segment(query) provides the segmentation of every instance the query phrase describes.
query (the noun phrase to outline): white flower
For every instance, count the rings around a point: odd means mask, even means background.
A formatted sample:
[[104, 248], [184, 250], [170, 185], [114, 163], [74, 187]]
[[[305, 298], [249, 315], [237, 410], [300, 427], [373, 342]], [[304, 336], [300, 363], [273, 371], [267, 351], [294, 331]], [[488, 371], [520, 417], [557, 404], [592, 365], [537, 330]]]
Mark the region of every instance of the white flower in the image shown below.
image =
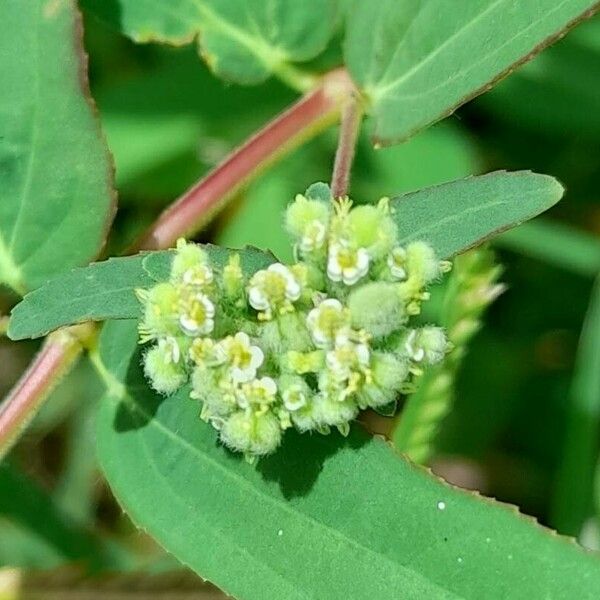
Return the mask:
[[415, 362], [424, 362], [431, 365], [440, 362], [444, 357], [448, 348], [448, 344], [447, 339], [442, 329], [437, 327], [423, 327], [423, 328], [411, 331], [407, 337], [405, 343], [405, 348], [410, 358]]
[[348, 381], [354, 372], [361, 372], [369, 368], [370, 356], [370, 350], [366, 344], [358, 344], [348, 341], [342, 344], [337, 345], [335, 349], [328, 352], [326, 358], [326, 364], [335, 382], [342, 383]]
[[164, 357], [164, 362], [167, 364], [171, 363], [175, 364], [179, 363], [181, 356], [180, 349], [176, 339], [172, 337], [165, 338], [159, 339], [158, 343], [158, 347], [162, 353]]
[[277, 391], [277, 384], [271, 377], [263, 377], [259, 379], [254, 379], [243, 385], [240, 391], [237, 395], [237, 400], [239, 407], [245, 409], [251, 406], [261, 407], [266, 407], [274, 402]]
[[307, 398], [304, 390], [301, 385], [294, 384], [285, 389], [282, 395], [284, 405], [288, 411], [295, 411], [305, 406], [307, 402]]
[[404, 248], [398, 246], [393, 249], [389, 255], [387, 260], [387, 264], [390, 270], [392, 277], [397, 280], [405, 280], [407, 276], [406, 267], [406, 252]]
[[422, 361], [425, 356], [425, 352], [423, 348], [417, 345], [418, 340], [417, 337], [417, 330], [411, 330], [405, 342], [405, 348], [408, 354], [409, 358], [416, 362]]
[[179, 324], [183, 332], [190, 336], [206, 335], [212, 332], [214, 328], [214, 321], [215, 309], [213, 304], [204, 294], [196, 293], [189, 296], [182, 301], [180, 308]]
[[303, 252], [311, 252], [319, 249], [323, 247], [326, 237], [327, 230], [325, 224], [318, 220], [314, 220], [305, 227], [300, 243], [300, 250]]
[[189, 268], [183, 273], [182, 280], [184, 284], [200, 287], [204, 287], [211, 284], [214, 277], [212, 269], [207, 265], [203, 264], [199, 264]]
[[246, 333], [240, 332], [234, 336], [230, 336], [218, 343], [215, 349], [215, 353], [218, 361], [222, 363], [226, 363], [230, 365], [230, 374], [231, 380], [235, 383], [245, 383], [255, 378], [257, 369], [263, 364], [264, 358], [264, 352], [257, 346], [252, 346], [249, 337]]
[[301, 286], [290, 269], [282, 264], [276, 263], [263, 270], [257, 272], [250, 281], [248, 289], [248, 297], [250, 305], [255, 309], [262, 312], [265, 319], [270, 319], [274, 310], [285, 312], [292, 310], [292, 302], [298, 300], [301, 294]]
[[320, 348], [325, 348], [332, 347], [335, 343], [337, 338], [346, 338], [349, 325], [349, 314], [338, 299], [325, 299], [318, 306], [310, 311], [306, 321], [309, 330], [316, 346]]
[[368, 273], [369, 267], [369, 256], [366, 249], [363, 248], [353, 249], [342, 243], [332, 243], [329, 248], [329, 253], [327, 267], [327, 274], [330, 280], [337, 282], [343, 281], [344, 284], [349, 286], [354, 284]]

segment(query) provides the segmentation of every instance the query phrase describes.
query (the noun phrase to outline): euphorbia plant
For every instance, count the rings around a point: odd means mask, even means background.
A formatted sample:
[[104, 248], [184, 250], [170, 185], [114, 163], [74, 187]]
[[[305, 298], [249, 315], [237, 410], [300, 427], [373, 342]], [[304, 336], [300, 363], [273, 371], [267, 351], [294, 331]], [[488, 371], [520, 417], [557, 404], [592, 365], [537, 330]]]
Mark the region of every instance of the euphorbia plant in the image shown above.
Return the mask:
[[[417, 460], [426, 459], [437, 424], [451, 401], [444, 377], [453, 367], [452, 348], [463, 350], [484, 307], [498, 295], [497, 270], [485, 252], [459, 257], [447, 333], [435, 326], [414, 323], [428, 286], [448, 270], [450, 259], [554, 205], [564, 192], [554, 178], [529, 172], [491, 173], [386, 199], [354, 198], [365, 204], [353, 206], [348, 198], [354, 148], [364, 115], [377, 145], [403, 141], [444, 116], [506, 74], [599, 7], [588, 0], [521, 2], [513, 0], [443, 0], [303, 3], [292, 0], [261, 2], [91, 0], [82, 3], [135, 40], [187, 43], [197, 37], [204, 57], [217, 76], [240, 83], [259, 83], [274, 74], [306, 95], [246, 142], [164, 212], [132, 248], [130, 256], [85, 264], [100, 251], [113, 213], [109, 158], [80, 75], [83, 65], [76, 5], [71, 1], [6, 2], [0, 7], [1, 63], [7, 74], [0, 105], [4, 133], [0, 245], [0, 279], [24, 300], [13, 309], [7, 333], [13, 340], [49, 335], [37, 358], [1, 407], [0, 453], [7, 453], [57, 380], [85, 350], [107, 389], [98, 414], [98, 453], [109, 484], [132, 520], [198, 574], [239, 598], [592, 597], [600, 582], [600, 566], [593, 557], [500, 506], [449, 487], [407, 462], [386, 442], [349, 423], [368, 407], [395, 415], [397, 445]], [[316, 184], [288, 206], [284, 224], [293, 239], [297, 261], [287, 266], [266, 252], [194, 245], [177, 239], [193, 236], [224, 202], [277, 157], [340, 119], [340, 133], [330, 185]], [[329, 73], [300, 69], [297, 63], [315, 60], [336, 34], [345, 36], [342, 64]], [[299, 436], [285, 429], [331, 434]], [[440, 397], [444, 410], [432, 410]]]

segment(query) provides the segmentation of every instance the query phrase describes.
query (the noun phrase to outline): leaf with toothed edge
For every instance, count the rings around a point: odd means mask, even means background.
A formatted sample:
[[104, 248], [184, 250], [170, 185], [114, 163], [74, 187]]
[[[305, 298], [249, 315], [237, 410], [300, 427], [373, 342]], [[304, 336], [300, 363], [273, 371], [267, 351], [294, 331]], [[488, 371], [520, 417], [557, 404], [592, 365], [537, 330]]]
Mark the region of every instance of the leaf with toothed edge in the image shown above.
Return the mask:
[[412, 241], [426, 240], [441, 258], [449, 258], [481, 243], [497, 234], [536, 216], [556, 204], [563, 197], [564, 189], [558, 181], [552, 177], [525, 171], [508, 173], [500, 171], [481, 176], [475, 176], [405, 194], [392, 199], [390, 205], [399, 230], [399, 242], [404, 245]]
[[264, 600], [266, 588], [270, 599], [325, 598], [330, 600], [373, 597], [379, 600], [406, 598], [499, 598], [593, 599], [600, 584], [600, 560], [568, 541], [518, 515], [516, 510], [449, 486], [398, 456], [385, 441], [367, 436], [358, 426], [347, 437], [287, 433], [282, 448], [253, 467], [218, 444], [216, 431], [199, 419], [199, 404], [189, 399], [187, 387], [171, 397], [159, 397], [148, 388], [141, 370], [136, 325], [131, 321], [113, 321], [104, 328], [100, 342], [101, 359], [109, 371], [110, 391], [101, 404], [98, 426], [98, 447], [101, 464], [116, 497], [134, 522], [186, 565], [233, 596], [245, 600]]
[[[150, 288], [158, 281], [168, 280], [173, 251], [144, 252], [130, 257], [114, 258], [77, 269], [53, 279], [40, 288], [26, 295], [22, 302], [13, 309], [9, 323], [8, 336], [15, 340], [38, 337], [63, 326], [89, 321], [101, 321], [111, 319], [137, 319], [140, 315], [141, 305], [135, 294], [136, 288]], [[239, 250], [242, 270], [250, 274], [276, 261], [271, 254], [250, 247]], [[215, 268], [223, 268], [232, 251], [212, 245], [204, 245]]]
[[[399, 242], [405, 244], [414, 240], [425, 240], [432, 246], [440, 258], [447, 258], [476, 245], [496, 234], [535, 216], [549, 208], [561, 198], [564, 190], [554, 178], [527, 172], [498, 172], [444, 184], [396, 197], [391, 202], [392, 213], [399, 230]], [[112, 259], [75, 270], [50, 281], [39, 289], [29, 294], [12, 311], [8, 333], [11, 339], [38, 337], [61, 326], [92, 320], [135, 318], [139, 316], [140, 306], [134, 292], [136, 288], [150, 287], [155, 281], [168, 279], [172, 251], [140, 254], [133, 257]], [[275, 262], [275, 257], [254, 248], [247, 248], [240, 251], [242, 267], [248, 274]], [[207, 245], [207, 249], [214, 264], [218, 267], [224, 264], [231, 251], [217, 246]]]
[[95, 115], [95, 109], [88, 90], [85, 55], [82, 46], [82, 27], [74, 0], [49, 1], [45, 0], [6, 0], [0, 3], [0, 70], [3, 74], [0, 98], [0, 283], [5, 283], [20, 293], [37, 287], [49, 278], [94, 258], [102, 247], [114, 210], [113, 175], [111, 161]]
[[376, 143], [385, 145], [403, 141], [429, 125], [447, 116], [467, 101], [491, 88], [493, 84], [557, 39], [577, 23], [600, 9], [598, 0], [546, 0], [526, 1], [504, 0], [422, 0], [379, 0], [375, 3], [355, 0], [348, 11], [345, 56], [350, 73], [364, 93], [373, 123], [373, 138]]

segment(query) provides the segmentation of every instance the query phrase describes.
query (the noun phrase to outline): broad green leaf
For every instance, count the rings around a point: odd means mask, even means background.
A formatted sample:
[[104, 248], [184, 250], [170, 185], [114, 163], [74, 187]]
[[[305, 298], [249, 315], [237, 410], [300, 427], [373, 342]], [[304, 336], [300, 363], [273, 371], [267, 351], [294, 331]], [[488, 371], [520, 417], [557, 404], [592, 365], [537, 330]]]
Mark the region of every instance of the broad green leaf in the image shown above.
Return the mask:
[[[43, 336], [49, 332], [63, 326], [89, 321], [101, 321], [111, 319], [137, 319], [140, 314], [140, 304], [135, 294], [136, 288], [149, 288], [159, 281], [168, 279], [172, 251], [164, 251], [153, 253], [143, 253], [132, 257], [114, 258], [84, 267], [56, 277], [40, 288], [30, 293], [12, 311], [8, 334], [14, 340]], [[242, 269], [249, 273], [253, 272], [273, 262], [273, 256], [251, 248], [240, 251]], [[207, 249], [215, 266], [224, 266], [230, 252], [223, 248], [207, 245]]]
[[110, 389], [99, 413], [98, 444], [101, 464], [118, 499], [135, 523], [155, 537], [166, 549], [201, 575], [240, 600], [264, 600], [266, 591], [271, 600], [373, 598], [380, 600], [404, 598], [594, 598], [600, 583], [600, 561], [571, 542], [550, 534], [509, 508], [450, 487], [399, 457], [382, 439], [370, 438], [356, 427], [349, 437], [289, 434], [278, 453], [252, 466], [219, 445], [214, 430], [199, 419], [199, 405], [188, 398], [189, 388], [165, 399], [152, 393], [143, 379], [135, 322], [113, 321], [104, 328], [101, 339], [101, 357], [110, 373], [106, 378]]
[[571, 391], [566, 423], [566, 432], [563, 451], [555, 483], [555, 492], [552, 510], [552, 523], [559, 531], [577, 537], [581, 532], [584, 524], [593, 514], [594, 481], [600, 446], [598, 442], [598, 432], [600, 428], [600, 278], [598, 278], [592, 294], [589, 309], [583, 326]]
[[21, 292], [37, 287], [49, 278], [65, 270], [93, 259], [103, 244], [113, 211], [112, 168], [88, 92], [85, 59], [81, 45], [81, 26], [74, 1], [6, 0], [0, 3], [0, 71], [2, 75], [2, 91], [0, 95], [0, 281]]
[[[419, 240], [429, 241], [441, 258], [447, 258], [476, 245], [496, 234], [537, 215], [557, 202], [563, 194], [563, 188], [551, 177], [524, 172], [510, 173], [499, 172], [449, 183], [394, 198], [391, 204], [399, 230], [401, 243]], [[8, 334], [13, 340], [40, 336], [63, 325], [96, 320], [138, 318], [140, 306], [133, 291], [139, 287], [148, 287], [155, 280], [165, 279], [168, 275], [170, 253], [159, 252], [122, 259], [113, 259], [92, 265], [55, 278], [39, 289], [29, 294], [12, 312]], [[255, 249], [248, 249], [241, 252], [243, 266], [251, 272], [268, 264], [273, 258]], [[215, 246], [207, 246], [216, 265], [222, 264], [226, 259], [229, 251]]]
[[200, 53], [214, 72], [225, 79], [248, 84], [261, 82], [274, 73], [284, 76], [289, 72], [290, 63], [306, 61], [314, 57], [324, 50], [336, 24], [338, 13], [337, 0], [321, 0], [318, 5], [294, 0], [229, 0], [225, 2], [218, 0], [127, 0], [84, 0], [84, 6], [109, 22], [137, 42], [157, 41], [178, 44], [190, 43], [198, 37]]
[[356, 0], [348, 14], [345, 54], [349, 71], [366, 96], [369, 111], [373, 118], [373, 136], [376, 143], [387, 144], [402, 141], [434, 122], [450, 114], [463, 103], [483, 92], [518, 65], [533, 56], [565, 31], [600, 7], [596, 0], [538, 0], [534, 1], [496, 0], [380, 0], [375, 3]]
[[498, 233], [536, 216], [552, 206], [561, 199], [564, 189], [553, 177], [526, 172], [496, 172], [487, 175], [460, 180], [396, 197], [391, 204], [399, 230], [401, 245], [416, 240], [424, 240], [430, 243], [440, 257], [447, 258], [477, 245]]

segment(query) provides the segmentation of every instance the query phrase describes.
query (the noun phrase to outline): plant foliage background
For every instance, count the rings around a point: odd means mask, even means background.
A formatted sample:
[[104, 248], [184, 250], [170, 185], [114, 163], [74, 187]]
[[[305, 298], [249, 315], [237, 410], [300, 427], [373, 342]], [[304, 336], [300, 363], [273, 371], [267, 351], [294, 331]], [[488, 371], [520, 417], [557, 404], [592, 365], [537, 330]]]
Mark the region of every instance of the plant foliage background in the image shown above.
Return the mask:
[[[144, 391], [133, 319], [140, 309], [131, 290], [164, 278], [166, 254], [117, 259], [80, 271], [91, 259], [123, 254], [165, 208], [249, 136], [295, 100], [309, 73], [323, 73], [344, 64], [365, 94], [368, 114], [358, 141], [350, 192], [359, 203], [499, 170], [524, 172], [514, 176], [499, 174], [408, 195], [400, 232], [407, 237], [424, 221], [433, 223], [426, 233], [444, 258], [550, 207], [544, 215], [494, 237], [476, 262], [465, 259], [460, 271], [506, 287], [461, 348], [461, 359], [430, 377], [449, 377], [449, 390], [433, 392], [443, 418], [439, 431], [422, 445], [391, 420], [371, 414], [366, 428], [386, 435], [398, 448], [449, 482], [505, 502], [594, 551], [600, 550], [600, 476], [596, 475], [600, 419], [600, 209], [600, 17], [594, 15], [524, 66], [517, 63], [595, 7], [590, 1], [406, 2], [321, 2], [318, 11], [298, 1], [193, 1], [83, 0], [81, 23], [72, 1], [4, 0], [0, 4], [0, 324], [5, 334], [10, 312], [26, 292], [32, 292], [13, 313], [9, 334], [22, 340], [77, 322], [111, 319], [100, 332], [99, 350], [84, 358], [59, 384], [0, 468], [0, 591], [84, 590], [102, 597], [107, 579], [87, 580], [87, 572], [112, 573], [114, 588], [219, 595], [190, 574], [192, 570], [238, 598], [593, 597], [600, 580], [600, 558], [541, 530], [509, 509], [451, 489], [391, 452], [385, 442], [357, 426], [348, 439], [292, 437], [277, 454], [251, 468], [217, 445], [184, 394], [164, 400]], [[193, 239], [229, 247], [257, 246], [288, 262], [293, 258], [280, 223], [290, 200], [314, 181], [329, 181], [338, 131], [327, 126], [241, 188]], [[8, 393], [39, 347], [39, 340], [14, 341], [0, 336], [0, 396]], [[461, 298], [461, 281], [436, 287], [424, 318], [455, 324], [482, 314], [448, 314], [444, 298]], [[481, 219], [467, 217], [486, 197], [506, 199], [507, 207], [492, 205]], [[557, 183], [528, 174], [528, 170], [555, 176], [568, 191], [563, 201]], [[461, 105], [510, 71], [490, 92]], [[81, 43], [87, 53], [91, 107]], [[110, 151], [119, 207], [107, 238], [116, 205]]]

